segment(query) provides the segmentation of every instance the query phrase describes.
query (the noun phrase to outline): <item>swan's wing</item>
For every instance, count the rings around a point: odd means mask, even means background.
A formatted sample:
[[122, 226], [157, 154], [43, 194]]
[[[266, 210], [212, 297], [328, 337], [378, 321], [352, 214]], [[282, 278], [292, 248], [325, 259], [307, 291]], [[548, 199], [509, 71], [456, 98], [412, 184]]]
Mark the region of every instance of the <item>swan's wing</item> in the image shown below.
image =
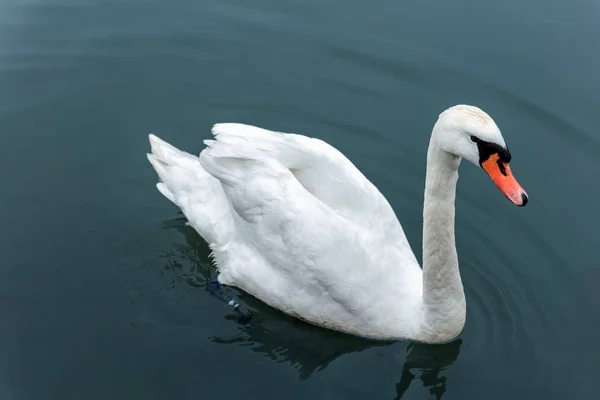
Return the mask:
[[151, 135], [152, 152], [148, 157], [160, 177], [159, 190], [181, 208], [190, 223], [210, 244], [219, 272], [220, 281], [240, 288], [276, 308], [319, 325], [354, 333], [369, 333], [376, 337], [391, 336], [383, 332], [399, 321], [411, 322], [422, 287], [421, 271], [393, 212], [381, 194], [341, 153], [323, 142], [301, 136], [276, 133], [239, 125], [219, 125], [215, 127], [216, 140], [208, 141], [199, 158], [181, 151]]
[[[227, 145], [228, 154], [235, 157], [261, 159], [274, 159], [290, 171], [301, 185], [318, 200], [345, 218], [363, 228], [375, 233], [379, 233], [382, 237], [412, 253], [400, 224], [391, 206], [375, 186], [337, 149], [321, 140], [300, 135], [282, 133], [242, 124], [226, 123], [214, 125], [213, 132], [219, 144]], [[214, 142], [206, 141], [209, 146]]]
[[205, 170], [221, 182], [236, 219], [236, 238], [222, 249], [215, 248], [215, 258], [220, 265], [219, 281], [237, 286], [279, 309], [321, 325], [336, 321], [340, 324], [351, 323], [353, 316], [361, 315], [365, 318], [375, 318], [389, 302], [389, 295], [399, 289], [408, 300], [418, 297], [411, 294], [420, 289], [419, 280], [420, 272], [411, 252], [402, 252], [381, 241], [373, 232], [366, 230], [335, 212], [305, 189], [286, 166], [277, 160], [248, 152], [245, 157], [229, 144], [221, 142], [219, 137], [215, 142], [210, 142], [200, 155], [200, 161]]

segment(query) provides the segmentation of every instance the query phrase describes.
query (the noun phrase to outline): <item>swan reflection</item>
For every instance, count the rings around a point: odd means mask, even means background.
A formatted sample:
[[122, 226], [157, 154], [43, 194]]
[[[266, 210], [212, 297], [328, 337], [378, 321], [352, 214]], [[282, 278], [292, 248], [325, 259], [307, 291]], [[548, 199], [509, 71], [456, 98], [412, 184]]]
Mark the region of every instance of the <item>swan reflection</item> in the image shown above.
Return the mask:
[[449, 343], [440, 345], [432, 345], [420, 343], [410, 343], [407, 348], [408, 353], [403, 367], [400, 381], [396, 386], [397, 395], [394, 399], [401, 399], [418, 373], [424, 387], [429, 388], [429, 392], [439, 400], [446, 391], [446, 385], [447, 377], [441, 374], [442, 371], [454, 363], [459, 356], [462, 339], [457, 339]]
[[[391, 343], [370, 341], [338, 332], [319, 328], [288, 316], [270, 307], [251, 296], [230, 287], [230, 291], [244, 305], [256, 312], [250, 323], [236, 324], [236, 328], [229, 336], [214, 336], [209, 339], [215, 343], [242, 346], [263, 354], [275, 362], [289, 364], [298, 371], [300, 379], [306, 380], [314, 373], [324, 369], [340, 356], [377, 347], [389, 346]], [[446, 390], [446, 377], [442, 372], [454, 363], [459, 356], [462, 340], [458, 339], [445, 345], [431, 345], [420, 343], [409, 343], [406, 348], [407, 354], [396, 388], [396, 399], [401, 399], [415, 379], [419, 379], [424, 387], [437, 399], [441, 399]], [[205, 283], [214, 275], [214, 270], [207, 261], [210, 250], [204, 241], [191, 227], [187, 226], [185, 218], [177, 218], [163, 223], [164, 229], [174, 229], [184, 235], [186, 245], [176, 245], [173, 250], [165, 256], [167, 260], [166, 270], [180, 269], [177, 276], [193, 287], [204, 287]], [[227, 318], [237, 322], [237, 317], [230, 309], [223, 307], [224, 312], [230, 313]], [[181, 259], [187, 260], [191, 266], [187, 269], [182, 271]]]

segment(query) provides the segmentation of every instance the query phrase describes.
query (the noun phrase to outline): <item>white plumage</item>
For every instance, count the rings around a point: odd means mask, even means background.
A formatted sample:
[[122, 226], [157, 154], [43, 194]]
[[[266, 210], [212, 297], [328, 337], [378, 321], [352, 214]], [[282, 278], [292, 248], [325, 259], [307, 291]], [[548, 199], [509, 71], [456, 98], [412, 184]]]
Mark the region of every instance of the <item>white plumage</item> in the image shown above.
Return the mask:
[[[155, 136], [150, 134], [152, 152], [148, 157], [159, 176], [158, 190], [181, 209], [191, 225], [209, 244], [213, 252], [221, 283], [238, 287], [279, 310], [317, 325], [373, 339], [409, 338], [429, 342], [449, 341], [460, 332], [464, 323], [464, 297], [459, 275], [457, 287], [452, 277], [445, 282], [433, 281], [424, 287], [423, 274], [392, 209], [382, 194], [342, 153], [323, 141], [299, 135], [280, 133], [242, 124], [226, 123], [215, 125], [212, 131], [215, 140], [205, 140], [206, 146], [198, 157], [179, 150]], [[424, 290], [451, 293], [454, 298], [439, 299], [443, 304], [425, 301]], [[429, 162], [428, 175], [447, 166]], [[454, 218], [452, 197], [452, 232]], [[441, 269], [445, 266], [425, 266]], [[499, 142], [504, 143], [498, 130]]]

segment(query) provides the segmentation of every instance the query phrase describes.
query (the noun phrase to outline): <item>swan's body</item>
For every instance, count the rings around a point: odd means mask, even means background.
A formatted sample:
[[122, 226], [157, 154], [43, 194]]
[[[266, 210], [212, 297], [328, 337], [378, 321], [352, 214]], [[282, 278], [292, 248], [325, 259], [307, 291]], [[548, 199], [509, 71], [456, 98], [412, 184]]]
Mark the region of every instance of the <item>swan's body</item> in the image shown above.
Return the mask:
[[382, 194], [344, 155], [323, 141], [298, 135], [278, 133], [242, 124], [216, 124], [213, 129], [215, 140], [205, 141], [207, 146], [198, 157], [181, 151], [151, 135], [152, 154], [148, 155], [161, 180], [157, 188], [184, 212], [189, 222], [209, 244], [213, 252], [221, 283], [238, 287], [279, 310], [320, 326], [372, 339], [393, 339], [406, 338], [427, 342], [441, 342], [451, 340], [461, 332], [465, 321], [466, 308], [454, 241], [454, 199], [460, 156], [479, 162], [479, 144], [466, 139], [464, 143], [452, 136], [458, 128], [467, 130], [481, 142], [504, 149], [505, 145], [497, 127], [487, 115], [474, 107], [457, 106], [442, 113], [433, 132], [428, 153], [424, 216], [424, 270], [420, 268], [394, 212]]

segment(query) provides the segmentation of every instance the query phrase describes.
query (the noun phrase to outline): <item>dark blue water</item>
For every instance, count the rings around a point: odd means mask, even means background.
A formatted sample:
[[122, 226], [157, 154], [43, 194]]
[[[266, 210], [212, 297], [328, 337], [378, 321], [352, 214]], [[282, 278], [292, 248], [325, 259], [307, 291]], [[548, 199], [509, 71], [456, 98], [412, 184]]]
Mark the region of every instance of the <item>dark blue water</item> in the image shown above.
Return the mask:
[[[600, 364], [599, 242], [600, 104], [600, 3], [591, 0], [426, 1], [159, 0], [0, 0], [0, 385], [1, 399], [396, 399], [598, 399], [597, 371]], [[482, 172], [463, 162], [457, 200], [457, 244], [468, 305], [466, 328], [457, 341], [441, 346], [373, 343], [313, 327], [284, 315], [241, 293], [241, 302], [259, 314], [249, 325], [238, 324], [228, 307], [204, 291], [206, 279], [214, 275], [205, 243], [187, 226], [181, 214], [155, 190], [156, 175], [145, 159], [150, 131], [187, 151], [199, 152], [213, 122], [235, 121], [322, 138], [342, 150], [381, 190], [395, 209], [414, 249], [420, 249], [426, 147], [433, 124], [442, 110], [456, 103], [474, 104], [488, 111], [500, 126], [513, 154], [512, 171], [531, 197], [525, 209], [511, 206]]]

